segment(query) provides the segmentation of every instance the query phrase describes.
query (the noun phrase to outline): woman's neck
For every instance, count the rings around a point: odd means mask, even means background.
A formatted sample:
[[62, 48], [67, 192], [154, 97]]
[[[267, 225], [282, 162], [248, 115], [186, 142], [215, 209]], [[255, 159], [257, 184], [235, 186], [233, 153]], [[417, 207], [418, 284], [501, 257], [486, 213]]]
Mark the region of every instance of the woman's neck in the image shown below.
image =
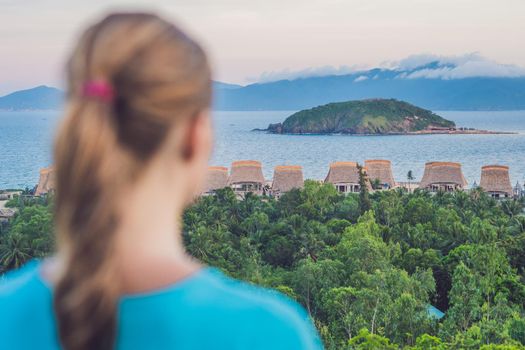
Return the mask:
[[186, 277], [199, 269], [201, 265], [187, 255], [183, 246], [181, 231], [181, 217], [185, 206], [180, 196], [169, 195], [171, 191], [167, 192], [165, 187], [159, 179], [150, 179], [135, 186], [133, 191], [122, 198], [122, 215], [118, 230], [115, 237], [114, 260], [118, 265], [121, 272], [123, 293], [141, 292], [166, 286]]

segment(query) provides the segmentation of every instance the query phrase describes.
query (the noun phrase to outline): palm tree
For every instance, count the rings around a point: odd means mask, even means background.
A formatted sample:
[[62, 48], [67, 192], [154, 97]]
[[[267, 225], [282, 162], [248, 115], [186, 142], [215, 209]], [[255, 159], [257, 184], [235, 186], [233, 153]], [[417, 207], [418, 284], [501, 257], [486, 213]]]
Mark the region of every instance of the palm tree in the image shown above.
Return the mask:
[[409, 187], [408, 185], [409, 189], [409, 194], [411, 191], [411, 181], [412, 181], [416, 178], [414, 178], [412, 170], [409, 170], [407, 174], [407, 176]]
[[517, 200], [507, 200], [501, 202], [501, 207], [505, 214], [506, 214], [511, 218], [523, 212], [523, 207], [521, 203]]
[[367, 187], [369, 179], [367, 174], [363, 167], [359, 164], [357, 164], [357, 168], [359, 173], [359, 186], [360, 190], [359, 195], [359, 208], [362, 215], [367, 211], [371, 209], [372, 205], [369, 196], [368, 187]]
[[9, 270], [18, 268], [24, 264], [27, 261], [32, 258], [31, 253], [31, 247], [27, 239], [20, 234], [14, 233], [5, 235], [0, 246], [0, 261], [4, 270]]
[[376, 190], [382, 189], [382, 185], [380, 179], [376, 179], [378, 178], [375, 179], [371, 182], [372, 186], [373, 189]]
[[512, 235], [516, 236], [525, 232], [525, 216], [523, 215], [516, 215], [511, 219], [510, 224], [509, 231]]

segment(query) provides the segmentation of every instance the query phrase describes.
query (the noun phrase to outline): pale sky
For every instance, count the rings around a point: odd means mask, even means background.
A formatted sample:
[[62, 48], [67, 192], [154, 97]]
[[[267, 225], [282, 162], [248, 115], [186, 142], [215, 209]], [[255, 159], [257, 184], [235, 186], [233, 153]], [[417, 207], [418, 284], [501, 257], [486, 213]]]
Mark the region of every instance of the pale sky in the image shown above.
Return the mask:
[[56, 0], [0, 0], [0, 95], [16, 90], [43, 84], [61, 87], [62, 83], [62, 66], [69, 49], [83, 27], [102, 14], [114, 9], [145, 9], [155, 11], [179, 23], [202, 42], [211, 56], [217, 81], [245, 84], [256, 81], [308, 74], [314, 71], [341, 71], [390, 65], [412, 55], [429, 54], [444, 56], [461, 56], [474, 52], [490, 61], [508, 65], [525, 67], [525, 0], [207, 0], [152, 0], [148, 1]]

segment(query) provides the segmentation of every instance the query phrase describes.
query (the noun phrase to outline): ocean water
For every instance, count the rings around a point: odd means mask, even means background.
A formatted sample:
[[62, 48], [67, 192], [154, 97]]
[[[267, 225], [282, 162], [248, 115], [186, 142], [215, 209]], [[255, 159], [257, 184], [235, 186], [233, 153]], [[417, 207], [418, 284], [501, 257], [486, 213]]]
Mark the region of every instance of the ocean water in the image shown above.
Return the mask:
[[[525, 175], [525, 111], [505, 111], [483, 112], [445, 111], [437, 113], [461, 126], [492, 130], [518, 132], [513, 135], [466, 135], [366, 136], [330, 135], [275, 135], [251, 130], [255, 128], [266, 128], [268, 124], [282, 121], [294, 111], [213, 112], [215, 131], [215, 148], [210, 164], [228, 166], [235, 160], [254, 159], [262, 162], [265, 176], [270, 180], [275, 165], [302, 165], [306, 178], [324, 179], [330, 162], [347, 160], [362, 162], [366, 159], [388, 159], [392, 161], [394, 175], [398, 181], [406, 181], [406, 173], [411, 170], [418, 181], [422, 175], [425, 161], [456, 161], [462, 163], [464, 174], [470, 184], [479, 181], [481, 166], [488, 164], [502, 164], [510, 166], [511, 180], [523, 182]], [[38, 182], [38, 169], [52, 163], [51, 151], [54, 132], [60, 118], [60, 112], [0, 112], [0, 188], [16, 188], [31, 187]]]

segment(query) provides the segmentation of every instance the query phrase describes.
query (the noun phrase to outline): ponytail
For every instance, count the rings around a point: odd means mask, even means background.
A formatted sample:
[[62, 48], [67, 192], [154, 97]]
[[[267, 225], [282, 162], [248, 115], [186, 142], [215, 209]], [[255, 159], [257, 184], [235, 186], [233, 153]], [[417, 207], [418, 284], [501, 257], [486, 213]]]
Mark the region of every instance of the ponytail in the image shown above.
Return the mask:
[[58, 139], [57, 148], [65, 153], [57, 152], [57, 180], [60, 184], [56, 199], [57, 223], [58, 231], [69, 233], [60, 237], [59, 244], [66, 248], [63, 253], [65, 270], [55, 289], [54, 304], [58, 322], [58, 329], [63, 346], [67, 349], [113, 349], [116, 326], [116, 304], [119, 293], [118, 271], [111, 259], [114, 248], [114, 233], [118, 225], [118, 214], [115, 201], [118, 197], [120, 187], [125, 178], [119, 178], [117, 172], [119, 165], [123, 163], [121, 157], [115, 154], [117, 144], [110, 123], [111, 118], [107, 106], [98, 102], [89, 101], [77, 107], [79, 118], [71, 118], [82, 125], [65, 124], [62, 133], [68, 134], [68, 145], [61, 145], [62, 139]]

